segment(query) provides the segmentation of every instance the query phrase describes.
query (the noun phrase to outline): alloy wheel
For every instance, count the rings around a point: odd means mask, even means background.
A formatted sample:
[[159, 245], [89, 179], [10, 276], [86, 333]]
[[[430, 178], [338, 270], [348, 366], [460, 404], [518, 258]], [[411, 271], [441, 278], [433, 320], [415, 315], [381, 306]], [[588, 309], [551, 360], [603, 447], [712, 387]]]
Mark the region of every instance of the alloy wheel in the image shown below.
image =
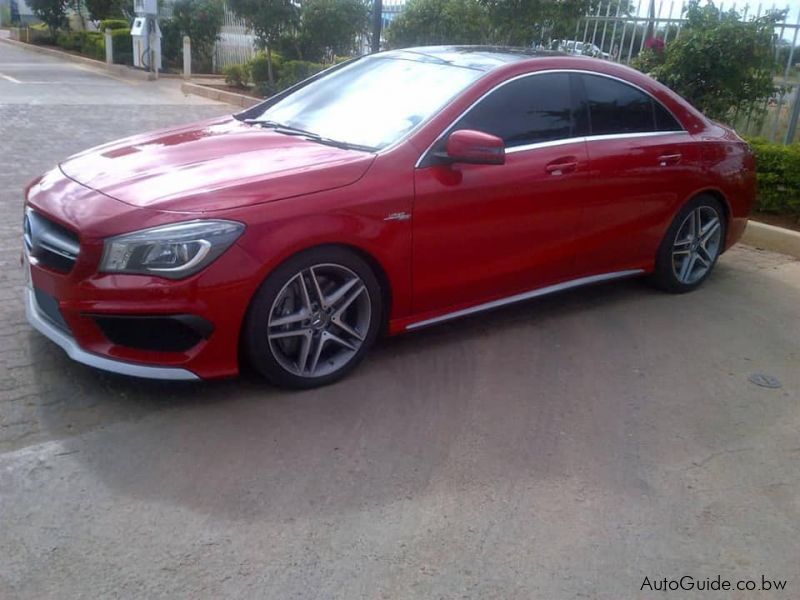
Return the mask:
[[371, 321], [371, 303], [367, 287], [358, 275], [344, 266], [333, 264], [317, 264], [295, 274], [281, 289], [271, 307], [268, 322], [268, 338], [270, 350], [277, 361], [283, 368], [294, 375], [311, 378], [325, 376], [340, 370], [352, 361], [364, 343]]
[[687, 285], [695, 283], [704, 277], [713, 266], [720, 252], [722, 240], [722, 227], [719, 214], [712, 206], [702, 205], [691, 211], [686, 217], [679, 228], [672, 249], [672, 269], [679, 282]]

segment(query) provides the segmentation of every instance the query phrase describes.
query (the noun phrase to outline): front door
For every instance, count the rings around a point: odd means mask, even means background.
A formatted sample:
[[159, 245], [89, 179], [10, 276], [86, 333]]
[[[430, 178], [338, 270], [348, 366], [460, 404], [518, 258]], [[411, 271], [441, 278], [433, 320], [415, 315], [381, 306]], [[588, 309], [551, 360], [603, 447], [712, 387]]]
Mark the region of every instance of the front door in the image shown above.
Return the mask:
[[[581, 123], [575, 119], [573, 83], [568, 73], [532, 74], [502, 85], [466, 113], [449, 131], [464, 129], [479, 130], [502, 138], [506, 144], [506, 162], [502, 165], [438, 164], [430, 152], [415, 173], [414, 231], [413, 250], [414, 312], [422, 313], [461, 308], [519, 293], [571, 278], [575, 272], [574, 240], [581, 211], [581, 200], [588, 188], [588, 161]], [[443, 150], [445, 135], [440, 146], [432, 151]]]

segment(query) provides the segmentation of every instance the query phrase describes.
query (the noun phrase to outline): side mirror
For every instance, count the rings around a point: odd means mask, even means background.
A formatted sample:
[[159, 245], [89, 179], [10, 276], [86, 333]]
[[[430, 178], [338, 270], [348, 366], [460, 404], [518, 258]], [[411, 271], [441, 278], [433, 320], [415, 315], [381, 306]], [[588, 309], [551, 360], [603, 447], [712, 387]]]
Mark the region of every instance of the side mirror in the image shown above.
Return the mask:
[[441, 157], [452, 163], [485, 164], [505, 164], [505, 145], [503, 140], [497, 136], [474, 130], [465, 129], [452, 132], [447, 139], [446, 148], [446, 155]]

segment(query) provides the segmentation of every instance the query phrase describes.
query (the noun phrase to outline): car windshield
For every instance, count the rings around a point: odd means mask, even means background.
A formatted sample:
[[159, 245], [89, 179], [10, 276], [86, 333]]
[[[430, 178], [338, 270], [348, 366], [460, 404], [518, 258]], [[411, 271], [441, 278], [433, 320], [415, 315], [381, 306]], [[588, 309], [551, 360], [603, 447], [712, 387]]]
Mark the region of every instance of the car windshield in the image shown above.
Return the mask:
[[416, 126], [433, 115], [452, 98], [483, 74], [481, 70], [457, 66], [441, 61], [376, 56], [358, 60], [309, 84], [281, 100], [250, 120], [288, 129], [301, 130], [318, 138], [376, 150], [395, 143]]

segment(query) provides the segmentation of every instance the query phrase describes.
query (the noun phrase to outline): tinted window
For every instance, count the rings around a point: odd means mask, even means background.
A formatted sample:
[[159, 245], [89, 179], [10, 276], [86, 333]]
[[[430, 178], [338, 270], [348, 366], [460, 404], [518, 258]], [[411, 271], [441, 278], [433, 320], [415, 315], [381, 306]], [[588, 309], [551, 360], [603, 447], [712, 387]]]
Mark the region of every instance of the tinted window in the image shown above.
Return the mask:
[[454, 129], [474, 129], [501, 137], [509, 147], [573, 137], [575, 135], [571, 92], [569, 75], [565, 73], [535, 75], [514, 81], [501, 87], [479, 103], [456, 124]]
[[591, 75], [584, 75], [584, 83], [589, 106], [592, 135], [598, 135], [624, 133], [651, 132], [655, 129], [652, 99], [646, 94], [631, 86], [615, 80], [604, 77]]
[[684, 129], [671, 114], [658, 101], [654, 101], [655, 119], [656, 131], [680, 131]]

